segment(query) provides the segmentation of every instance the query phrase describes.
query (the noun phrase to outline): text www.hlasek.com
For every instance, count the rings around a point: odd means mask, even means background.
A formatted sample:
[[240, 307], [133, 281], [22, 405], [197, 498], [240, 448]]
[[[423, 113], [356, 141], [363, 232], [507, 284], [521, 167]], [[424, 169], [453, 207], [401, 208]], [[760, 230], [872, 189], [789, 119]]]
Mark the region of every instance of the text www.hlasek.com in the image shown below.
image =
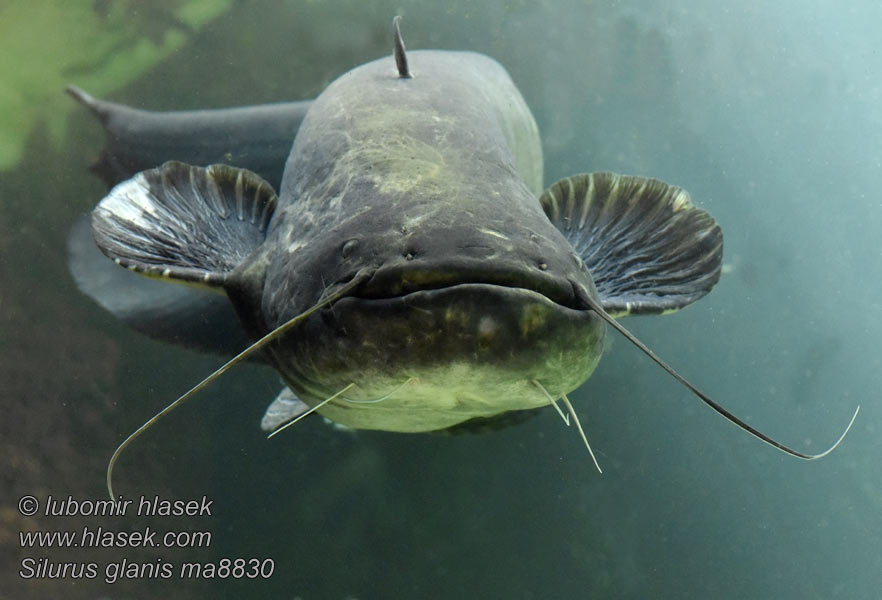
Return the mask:
[[167, 531], [157, 538], [157, 532], [148, 526], [142, 531], [112, 531], [99, 527], [93, 530], [87, 525], [81, 531], [29, 531], [19, 532], [21, 547], [44, 548], [56, 547], [61, 548], [99, 547], [104, 548], [114, 547], [119, 548], [152, 547], [175, 548], [200, 547], [209, 547], [211, 543], [211, 531]]
[[[187, 561], [177, 564], [160, 557], [144, 562], [133, 561], [126, 557], [101, 564], [95, 561], [58, 561], [42, 554], [49, 554], [54, 549], [130, 548], [209, 548], [212, 542], [212, 532], [203, 530], [191, 531], [171, 530], [159, 531], [148, 526], [135, 530], [122, 531], [95, 525], [87, 525], [77, 529], [20, 531], [19, 540], [21, 549], [40, 550], [40, 555], [26, 556], [20, 560], [19, 576], [25, 579], [95, 579], [102, 575], [105, 582], [111, 584], [124, 579], [170, 579], [174, 577], [185, 579], [265, 579], [271, 577], [276, 567], [272, 558], [223, 558], [212, 561]], [[187, 516], [196, 517], [211, 517], [212, 501], [204, 497], [198, 500], [165, 500], [158, 497], [141, 497], [137, 503], [131, 500], [108, 501], [92, 500], [77, 500], [71, 497], [60, 499], [49, 496], [41, 503], [35, 496], [27, 495], [19, 500], [19, 511], [23, 516], [66, 517], [148, 516], [155, 517]]]

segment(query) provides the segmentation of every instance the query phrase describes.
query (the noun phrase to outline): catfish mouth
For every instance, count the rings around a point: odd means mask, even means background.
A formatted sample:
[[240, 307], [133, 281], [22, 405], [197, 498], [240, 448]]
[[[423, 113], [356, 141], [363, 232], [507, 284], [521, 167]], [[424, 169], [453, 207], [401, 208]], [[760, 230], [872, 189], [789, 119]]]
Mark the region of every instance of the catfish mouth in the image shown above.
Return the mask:
[[576, 295], [573, 282], [568, 278], [550, 273], [538, 267], [532, 268], [524, 266], [519, 268], [483, 261], [479, 262], [463, 261], [459, 263], [441, 265], [436, 267], [425, 265], [397, 265], [379, 268], [371, 277], [356, 290], [353, 296], [367, 300], [400, 298], [413, 293], [447, 289], [463, 285], [480, 285], [532, 291], [561, 306], [575, 310], [583, 310], [584, 306]]

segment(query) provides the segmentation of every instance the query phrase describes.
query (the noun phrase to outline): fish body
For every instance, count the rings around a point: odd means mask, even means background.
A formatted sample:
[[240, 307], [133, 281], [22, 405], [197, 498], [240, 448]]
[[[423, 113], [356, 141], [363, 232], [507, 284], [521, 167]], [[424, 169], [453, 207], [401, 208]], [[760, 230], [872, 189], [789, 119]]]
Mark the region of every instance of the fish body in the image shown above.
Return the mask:
[[374, 273], [357, 294], [343, 299], [274, 345], [271, 360], [294, 393], [309, 403], [321, 401], [352, 382], [357, 387], [345, 396], [355, 402], [330, 403], [320, 411], [328, 418], [351, 427], [406, 431], [440, 430], [471, 418], [548, 405], [548, 398], [531, 382], [538, 379], [553, 395], [572, 391], [586, 380], [600, 358], [605, 327], [596, 315], [576, 309], [571, 279], [592, 290], [592, 280], [559, 230], [548, 220], [536, 198], [541, 190], [541, 146], [535, 121], [514, 84], [496, 61], [473, 53], [418, 51], [409, 53], [413, 78], [400, 79], [391, 56], [362, 66], [341, 77], [313, 102], [294, 142], [265, 242], [231, 276], [231, 289], [248, 288], [242, 299], [230, 293], [251, 333], [258, 338], [316, 303], [332, 282], [346, 281], [365, 268]]
[[[367, 63], [339, 77], [315, 100], [285, 112], [280, 125], [297, 129], [279, 187], [250, 170], [227, 165], [193, 166], [174, 161], [136, 174], [103, 169], [121, 180], [92, 212], [92, 227], [98, 247], [117, 264], [148, 277], [192, 284], [226, 294], [237, 314], [236, 324], [254, 341], [298, 319], [297, 324], [262, 347], [261, 357], [280, 372], [287, 386], [267, 412], [263, 427], [273, 429], [311, 408], [347, 427], [409, 432], [432, 431], [551, 404], [588, 380], [603, 353], [605, 326], [599, 309], [617, 315], [663, 313], [680, 308], [706, 294], [719, 278], [723, 236], [710, 215], [692, 205], [685, 191], [656, 180], [602, 173], [565, 178], [542, 192], [543, 165], [539, 133], [530, 110], [504, 68], [490, 58], [474, 53], [430, 50], [407, 53], [409, 67], [390, 57]], [[119, 285], [82, 287], [113, 312]], [[227, 139], [214, 131], [222, 120], [208, 115], [205, 135], [224, 156]], [[117, 110], [78, 92], [106, 124]], [[82, 259], [71, 263], [79, 281], [88, 281], [95, 261]], [[212, 345], [204, 339], [176, 341], [203, 348]], [[168, 159], [187, 160], [183, 155], [170, 143]], [[206, 301], [201, 292], [189, 291], [193, 306]], [[140, 315], [130, 310], [122, 318], [137, 324]], [[110, 129], [118, 153], [126, 145]]]

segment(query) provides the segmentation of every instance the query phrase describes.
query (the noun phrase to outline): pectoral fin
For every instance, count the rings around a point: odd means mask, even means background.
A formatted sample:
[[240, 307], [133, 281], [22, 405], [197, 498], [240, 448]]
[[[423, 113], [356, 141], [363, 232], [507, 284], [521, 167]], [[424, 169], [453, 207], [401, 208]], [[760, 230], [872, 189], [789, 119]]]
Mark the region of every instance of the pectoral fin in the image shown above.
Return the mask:
[[654, 179], [605, 173], [574, 175], [558, 181], [542, 194], [540, 201], [547, 216], [571, 244], [593, 277], [604, 310], [615, 317], [633, 314], [654, 314], [676, 310], [704, 296], [719, 279], [722, 257], [722, 231], [709, 213], [692, 205], [688, 194], [682, 189]]
[[257, 175], [246, 170], [220, 165], [203, 168], [170, 161], [158, 168], [142, 172], [117, 186], [102, 200], [92, 213], [92, 228], [98, 248], [118, 264], [140, 274], [213, 288], [222, 288], [229, 273], [264, 241], [267, 226], [276, 206], [276, 196], [271, 186]]

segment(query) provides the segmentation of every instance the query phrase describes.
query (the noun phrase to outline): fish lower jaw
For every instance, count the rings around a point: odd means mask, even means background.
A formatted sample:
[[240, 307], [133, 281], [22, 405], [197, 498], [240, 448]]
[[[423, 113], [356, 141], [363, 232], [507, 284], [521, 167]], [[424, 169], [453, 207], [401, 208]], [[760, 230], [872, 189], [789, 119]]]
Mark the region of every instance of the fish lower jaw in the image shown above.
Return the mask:
[[297, 334], [286, 339], [274, 353], [275, 365], [295, 394], [312, 407], [334, 397], [317, 412], [347, 427], [404, 432], [441, 430], [476, 417], [490, 417], [509, 411], [530, 409], [550, 404], [548, 396], [533, 382], [539, 381], [553, 398], [576, 389], [590, 376], [602, 355], [605, 324], [594, 313], [563, 308], [535, 291], [482, 284], [465, 284], [453, 287], [415, 292], [404, 297], [383, 299], [342, 298], [329, 309], [303, 323]]
[[[532, 379], [503, 379], [494, 374], [476, 372], [468, 365], [452, 365], [440, 372], [403, 376], [395, 380], [357, 383], [345, 393], [320, 408], [317, 412], [335, 423], [356, 429], [369, 429], [398, 432], [424, 432], [448, 428], [474, 418], [495, 416], [508, 411], [533, 409], [551, 404], [549, 399]], [[574, 389], [590, 376], [590, 371], [572, 380], [549, 385], [555, 398]], [[325, 398], [310, 399], [306, 402], [314, 406]]]

